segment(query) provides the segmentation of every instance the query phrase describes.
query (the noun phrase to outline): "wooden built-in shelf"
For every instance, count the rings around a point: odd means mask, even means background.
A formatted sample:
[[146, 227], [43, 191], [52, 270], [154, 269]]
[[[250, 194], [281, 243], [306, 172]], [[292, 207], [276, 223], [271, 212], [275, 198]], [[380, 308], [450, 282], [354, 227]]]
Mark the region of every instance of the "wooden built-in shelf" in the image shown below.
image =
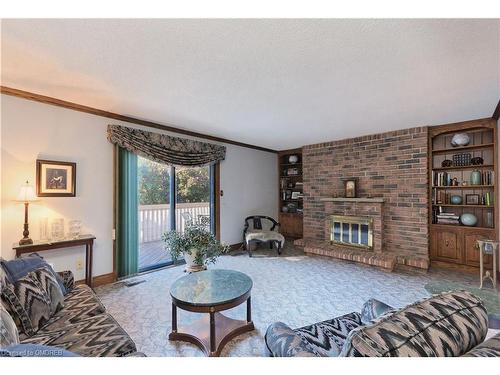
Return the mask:
[[482, 188], [480, 189], [489, 188], [494, 189], [495, 185], [460, 185], [458, 186], [432, 186], [433, 189], [459, 189], [470, 190], [477, 189]]
[[450, 207], [459, 207], [476, 208], [488, 208], [493, 209], [496, 207], [493, 205], [476, 205], [458, 204], [444, 204], [434, 203], [433, 206]]
[[493, 169], [495, 165], [470, 165], [468, 166], [461, 166], [445, 167], [441, 167], [433, 168], [434, 171], [454, 171], [465, 170], [484, 169], [482, 168]]
[[488, 148], [492, 148], [494, 147], [494, 143], [485, 143], [487, 144], [475, 145], [465, 146], [454, 148], [449, 148], [432, 150], [433, 155], [443, 154], [460, 153], [463, 151], [473, 151], [480, 150]]
[[[301, 238], [303, 235], [303, 212], [283, 212], [283, 207], [294, 204], [294, 210], [303, 209], [303, 198], [291, 199], [291, 192], [296, 191], [303, 191], [302, 178], [302, 148], [289, 150], [278, 152], [279, 188], [279, 213], [280, 231], [285, 237], [296, 238]], [[297, 163], [290, 163], [288, 158], [292, 155], [297, 155], [298, 159]], [[290, 175], [286, 174], [289, 169], [296, 169], [301, 173]], [[298, 186], [296, 186], [297, 183], [302, 183]]]
[[471, 226], [467, 226], [460, 224], [439, 224], [435, 223], [430, 225], [432, 226], [430, 227], [437, 228], [438, 228], [442, 227], [442, 229], [455, 228], [459, 228], [467, 231], [467, 230], [471, 231], [484, 230], [490, 230], [494, 232], [495, 228], [487, 227]]
[[[483, 185], [433, 186], [435, 174], [441, 172], [447, 172], [449, 176], [455, 178], [459, 181], [470, 181], [470, 171], [477, 170], [484, 172], [494, 172], [495, 179], [498, 179], [498, 143], [497, 121], [491, 118], [437, 126], [428, 128], [429, 182], [428, 190], [429, 196], [429, 245], [431, 265], [437, 265], [449, 267], [460, 267], [479, 268], [479, 252], [476, 246], [477, 241], [487, 239], [498, 240], [499, 215], [498, 192], [495, 180], [493, 185]], [[475, 191], [479, 193], [489, 193], [493, 203], [489, 205], [482, 205], [452, 204], [447, 200], [448, 204], [432, 203], [436, 195], [451, 194], [464, 194], [468, 191]], [[453, 224], [437, 223], [437, 215], [442, 211], [449, 213], [470, 212], [475, 215], [477, 219], [476, 226], [466, 226], [459, 223]], [[443, 161], [461, 153], [471, 153], [471, 158], [479, 157], [485, 161], [483, 165], [472, 165], [441, 167]], [[451, 141], [454, 134], [465, 133], [470, 137], [470, 144], [462, 147], [451, 147]], [[488, 269], [492, 267], [492, 260], [486, 257], [484, 266]], [[439, 199], [444, 202], [444, 198]]]

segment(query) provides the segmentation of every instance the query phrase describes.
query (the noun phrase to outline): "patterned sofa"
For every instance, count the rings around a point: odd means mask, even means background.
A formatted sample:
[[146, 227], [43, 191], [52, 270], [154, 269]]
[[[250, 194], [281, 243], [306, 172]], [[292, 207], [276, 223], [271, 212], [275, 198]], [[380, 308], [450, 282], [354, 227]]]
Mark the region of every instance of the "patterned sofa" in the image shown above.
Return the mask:
[[296, 356], [319, 357], [331, 356], [336, 357], [451, 357], [462, 356], [485, 357], [500, 357], [500, 333], [485, 341], [488, 330], [488, 316], [483, 301], [466, 291], [452, 291], [425, 299], [400, 309], [395, 309], [379, 301], [372, 299], [366, 302], [361, 313], [355, 312], [305, 327], [293, 330], [284, 323], [278, 322], [268, 327], [265, 337], [266, 349], [269, 355], [279, 357], [292, 357]]
[[[58, 281], [65, 290], [64, 299], [55, 313], [51, 315], [49, 319], [39, 319], [40, 323], [35, 332], [29, 329], [29, 322], [22, 318], [22, 312], [13, 310], [13, 304], [8, 300], [16, 294], [23, 300], [31, 300], [29, 305], [36, 308], [38, 302], [36, 298], [37, 291], [24, 285], [12, 284], [10, 288], [16, 293], [8, 293], [7, 279], [2, 279], [2, 311], [10, 315], [13, 328], [9, 333], [6, 321], [2, 326], [2, 345], [8, 339], [7, 343], [17, 348], [16, 344], [24, 344], [28, 348], [48, 348], [61, 349], [82, 356], [96, 357], [105, 356], [145, 356], [141, 353], [137, 352], [135, 343], [107, 311], [91, 288], [86, 285], [75, 285], [73, 275], [70, 270], [58, 273]], [[4, 314], [2, 320], [6, 320]], [[11, 332], [17, 328], [16, 332]]]

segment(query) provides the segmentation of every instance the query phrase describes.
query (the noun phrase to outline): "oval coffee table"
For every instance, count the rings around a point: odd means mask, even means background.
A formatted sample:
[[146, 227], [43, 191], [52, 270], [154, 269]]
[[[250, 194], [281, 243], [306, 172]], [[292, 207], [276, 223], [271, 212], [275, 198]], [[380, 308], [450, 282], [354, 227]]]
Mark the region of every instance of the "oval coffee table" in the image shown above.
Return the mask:
[[[253, 330], [254, 325], [251, 319], [251, 298], [252, 280], [245, 274], [237, 271], [220, 269], [192, 273], [175, 281], [170, 290], [172, 301], [172, 331], [169, 335], [169, 340], [176, 340], [189, 342], [195, 344], [208, 356], [219, 356], [224, 345], [237, 335]], [[177, 308], [192, 312], [208, 314], [190, 325], [178, 330], [177, 321]], [[246, 301], [247, 305], [247, 313], [246, 320], [237, 320], [226, 317], [220, 311], [228, 310], [241, 304]]]

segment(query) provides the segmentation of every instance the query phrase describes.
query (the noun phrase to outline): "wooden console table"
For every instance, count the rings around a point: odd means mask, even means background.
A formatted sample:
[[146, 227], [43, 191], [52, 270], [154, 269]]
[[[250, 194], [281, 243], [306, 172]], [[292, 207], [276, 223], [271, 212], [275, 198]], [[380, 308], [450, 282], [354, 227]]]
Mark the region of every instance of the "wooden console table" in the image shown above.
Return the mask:
[[86, 245], [86, 262], [85, 283], [92, 288], [92, 263], [93, 243], [96, 238], [94, 235], [88, 234], [86, 235], [82, 235], [74, 239], [64, 239], [52, 241], [33, 243], [33, 244], [13, 246], [13, 248], [16, 252], [16, 257], [20, 257], [22, 254], [38, 252], [63, 248], [67, 248]]

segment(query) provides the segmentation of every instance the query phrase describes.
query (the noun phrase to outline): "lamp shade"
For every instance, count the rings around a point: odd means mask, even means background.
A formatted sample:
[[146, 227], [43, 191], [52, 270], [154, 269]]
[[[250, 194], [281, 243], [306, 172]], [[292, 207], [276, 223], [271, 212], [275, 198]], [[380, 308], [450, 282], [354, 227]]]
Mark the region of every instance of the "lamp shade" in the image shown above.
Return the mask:
[[29, 185], [29, 181], [26, 181], [26, 184], [21, 187], [18, 195], [16, 201], [24, 202], [28, 202], [37, 201], [38, 199], [35, 193], [33, 186]]

